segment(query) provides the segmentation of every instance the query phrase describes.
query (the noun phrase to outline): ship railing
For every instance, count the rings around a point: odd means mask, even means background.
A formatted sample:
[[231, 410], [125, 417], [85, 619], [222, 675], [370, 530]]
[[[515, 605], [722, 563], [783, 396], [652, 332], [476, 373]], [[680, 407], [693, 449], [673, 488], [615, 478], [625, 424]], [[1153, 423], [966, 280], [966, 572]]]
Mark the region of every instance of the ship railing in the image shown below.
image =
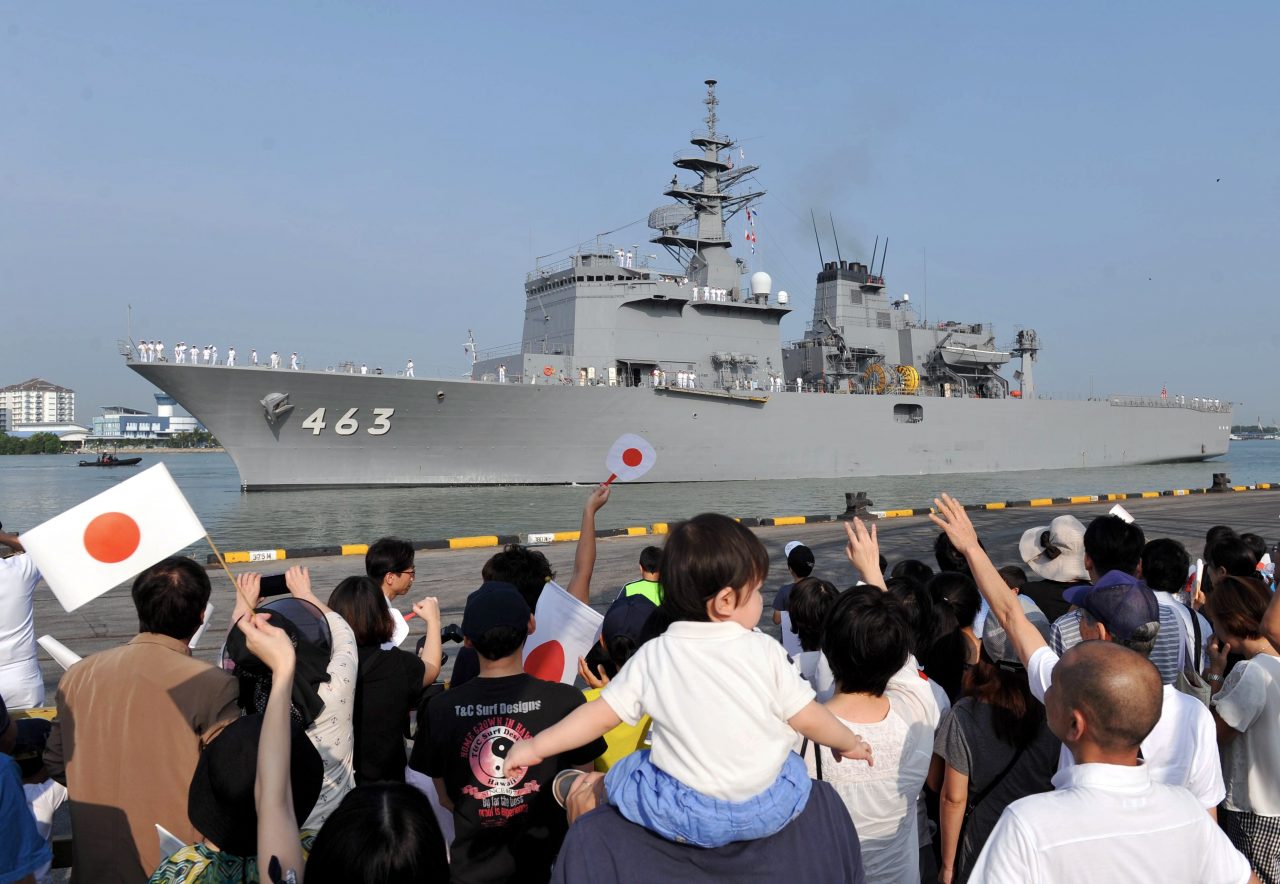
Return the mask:
[[[685, 160], [693, 160], [708, 161], [704, 150], [696, 148], [687, 148], [673, 152], [672, 156], [673, 162]], [[715, 158], [709, 160], [731, 168], [733, 162]]]
[[1124, 407], [1178, 408], [1206, 412], [1232, 412], [1232, 403], [1228, 401], [1171, 394], [1163, 397], [1117, 395], [1108, 398], [1112, 405]]
[[477, 352], [476, 357], [477, 361], [485, 361], [490, 359], [518, 355], [522, 352], [522, 344], [519, 342], [503, 345], [485, 349]]

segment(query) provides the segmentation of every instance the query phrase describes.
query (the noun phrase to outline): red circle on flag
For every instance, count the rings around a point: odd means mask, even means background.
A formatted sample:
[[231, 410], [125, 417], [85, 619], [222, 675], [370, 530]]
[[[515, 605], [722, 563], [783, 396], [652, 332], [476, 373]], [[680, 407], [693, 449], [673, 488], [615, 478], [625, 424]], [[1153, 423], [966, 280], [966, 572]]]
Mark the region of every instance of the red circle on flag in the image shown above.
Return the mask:
[[92, 558], [104, 563], [117, 563], [130, 557], [138, 548], [141, 536], [140, 528], [134, 519], [124, 513], [116, 512], [108, 512], [97, 516], [89, 522], [84, 532], [83, 539], [85, 549]]
[[529, 653], [524, 665], [524, 672], [540, 679], [559, 683], [564, 674], [565, 658], [564, 648], [558, 640], [550, 640], [538, 646]]
[[626, 449], [622, 454], [622, 461], [627, 467], [634, 468], [639, 466], [643, 461], [643, 453], [635, 447], [631, 447]]

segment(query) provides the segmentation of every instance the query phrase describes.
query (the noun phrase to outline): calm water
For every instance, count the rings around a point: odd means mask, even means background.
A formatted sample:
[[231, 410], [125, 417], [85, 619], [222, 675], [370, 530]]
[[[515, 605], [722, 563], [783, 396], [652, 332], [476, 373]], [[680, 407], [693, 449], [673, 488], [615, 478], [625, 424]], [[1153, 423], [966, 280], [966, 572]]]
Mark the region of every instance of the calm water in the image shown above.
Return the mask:
[[[163, 460], [214, 538], [225, 550], [363, 542], [389, 533], [419, 540], [478, 534], [576, 529], [587, 487], [539, 487], [380, 489], [242, 493], [234, 466], [225, 454], [147, 454], [143, 454], [143, 467]], [[722, 482], [619, 486], [599, 518], [599, 527], [618, 527], [672, 519], [714, 509], [739, 517], [841, 512], [846, 491], [866, 490], [879, 508], [927, 506], [936, 493], [946, 490], [969, 502], [1094, 493], [1208, 487], [1214, 472], [1227, 472], [1235, 483], [1280, 482], [1280, 441], [1232, 442], [1228, 457], [1208, 463], [1098, 469], [793, 481]], [[77, 456], [0, 456], [0, 520], [7, 529], [25, 530], [137, 473], [135, 469], [79, 469]]]

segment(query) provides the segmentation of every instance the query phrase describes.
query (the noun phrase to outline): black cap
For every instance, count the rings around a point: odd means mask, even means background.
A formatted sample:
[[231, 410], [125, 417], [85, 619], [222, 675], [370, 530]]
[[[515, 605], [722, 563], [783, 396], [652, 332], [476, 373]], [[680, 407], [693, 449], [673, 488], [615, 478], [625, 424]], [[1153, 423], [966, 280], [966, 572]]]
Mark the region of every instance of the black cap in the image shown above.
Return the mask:
[[649, 598], [638, 594], [621, 598], [615, 601], [605, 614], [602, 626], [602, 633], [606, 643], [612, 642], [616, 636], [629, 636], [637, 646], [641, 644], [646, 636], [645, 630], [650, 618], [658, 609]]
[[467, 597], [462, 624], [462, 632], [465, 637], [473, 639], [492, 629], [505, 626], [520, 629], [526, 628], [531, 614], [530, 607], [513, 584], [497, 581], [486, 581]]

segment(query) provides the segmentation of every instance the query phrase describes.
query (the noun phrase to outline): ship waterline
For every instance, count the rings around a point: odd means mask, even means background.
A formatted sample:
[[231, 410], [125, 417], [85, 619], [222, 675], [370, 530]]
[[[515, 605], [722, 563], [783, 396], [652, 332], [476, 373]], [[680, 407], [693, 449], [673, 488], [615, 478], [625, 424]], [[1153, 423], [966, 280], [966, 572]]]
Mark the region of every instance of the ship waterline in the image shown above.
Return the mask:
[[[1204, 460], [1227, 453], [1230, 411], [1163, 404], [1158, 400], [1054, 400], [986, 399], [795, 392], [720, 394], [674, 388], [506, 384], [232, 367], [130, 362], [131, 369], [174, 397], [219, 439], [235, 463], [245, 490], [344, 486], [553, 484], [598, 482], [605, 477], [604, 454], [619, 435], [633, 431], [652, 441], [658, 456], [647, 482], [820, 478], [1035, 470]], [[287, 410], [272, 421], [262, 403], [274, 394], [286, 396]]]

